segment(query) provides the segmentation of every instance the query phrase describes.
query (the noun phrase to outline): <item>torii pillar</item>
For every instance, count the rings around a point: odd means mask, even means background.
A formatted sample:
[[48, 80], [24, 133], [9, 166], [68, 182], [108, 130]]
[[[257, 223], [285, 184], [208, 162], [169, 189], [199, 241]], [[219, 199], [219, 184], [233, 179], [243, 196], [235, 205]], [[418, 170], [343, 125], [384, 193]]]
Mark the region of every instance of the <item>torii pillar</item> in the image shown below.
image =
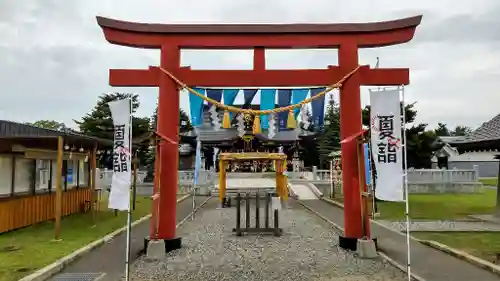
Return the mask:
[[[358, 66], [358, 49], [363, 48], [381, 47], [405, 43], [413, 38], [416, 27], [420, 24], [422, 15], [398, 20], [373, 23], [312, 24], [251, 24], [221, 25], [213, 24], [191, 25], [149, 24], [120, 21], [97, 16], [98, 23], [103, 30], [106, 40], [113, 44], [138, 48], [161, 49], [160, 65], [189, 86], [208, 87], [295, 87], [328, 86], [336, 82]], [[158, 133], [178, 143], [179, 95], [178, 86], [157, 67], [139, 70], [110, 69], [110, 86], [118, 86], [159, 87]], [[360, 93], [360, 86], [372, 86], [405, 85], [409, 84], [409, 70], [405, 68], [395, 69], [371, 69], [367, 66], [363, 66], [343, 84], [340, 93], [341, 137], [346, 138], [359, 132], [362, 128]], [[159, 194], [159, 207], [153, 211], [151, 239], [164, 239], [167, 252], [181, 246], [180, 239], [175, 235], [176, 221], [176, 202], [178, 155], [177, 145], [164, 145], [157, 158], [161, 167], [161, 186]], [[343, 240], [355, 242], [364, 236], [358, 175], [364, 172], [364, 167], [358, 167], [356, 143], [344, 143], [341, 148], [342, 156], [345, 230]], [[297, 70], [267, 70], [265, 66], [265, 48], [271, 49], [310, 48], [339, 48], [339, 65], [321, 69]], [[254, 65], [252, 70], [193, 70], [188, 67], [180, 67], [180, 49], [254, 49]], [[155, 185], [155, 194], [159, 187]]]

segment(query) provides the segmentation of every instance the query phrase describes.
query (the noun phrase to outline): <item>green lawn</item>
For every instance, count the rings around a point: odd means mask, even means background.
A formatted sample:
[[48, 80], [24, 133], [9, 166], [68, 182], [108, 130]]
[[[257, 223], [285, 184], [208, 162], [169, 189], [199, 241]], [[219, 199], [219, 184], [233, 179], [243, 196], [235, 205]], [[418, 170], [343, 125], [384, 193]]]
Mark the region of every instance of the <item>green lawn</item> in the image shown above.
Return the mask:
[[479, 181], [484, 185], [493, 186], [497, 186], [497, 178], [480, 178]]
[[426, 232], [413, 232], [412, 235], [420, 239], [436, 241], [456, 249], [458, 249], [491, 262], [496, 262], [496, 255], [500, 253], [500, 233], [488, 232], [445, 232], [441, 233], [433, 232], [432, 233]]
[[[496, 202], [495, 198], [496, 194], [495, 190], [484, 189], [481, 193], [473, 194], [420, 194], [410, 195], [409, 208], [410, 206], [410, 217], [413, 219], [432, 219], [436, 220], [443, 219], [463, 219], [472, 214], [487, 214], [493, 212]], [[384, 219], [397, 220], [404, 219], [404, 215], [405, 203], [379, 202], [379, 207], [380, 219]]]
[[[72, 215], [67, 217], [62, 220], [62, 241], [57, 242], [52, 241], [54, 233], [54, 226], [53, 222], [46, 222], [7, 233], [0, 234], [0, 281], [12, 281], [17, 280], [31, 273], [84, 246], [89, 243], [102, 237], [126, 225], [126, 212], [120, 212], [116, 217], [113, 210], [107, 210], [107, 202], [103, 201], [100, 212], [96, 213], [96, 224], [93, 228], [92, 217], [90, 213]], [[151, 198], [147, 197], [137, 197], [136, 209], [133, 213], [133, 219], [135, 220], [150, 213], [151, 209]]]
[[[410, 195], [410, 217], [413, 219], [432, 219], [436, 220], [443, 219], [462, 219], [471, 214], [487, 214], [493, 212], [496, 202], [496, 190], [484, 189], [481, 193], [473, 194], [416, 194]], [[405, 219], [405, 204], [392, 202], [378, 202], [378, 211], [381, 215], [376, 219], [401, 220]], [[336, 198], [335, 201], [343, 202], [343, 198]]]

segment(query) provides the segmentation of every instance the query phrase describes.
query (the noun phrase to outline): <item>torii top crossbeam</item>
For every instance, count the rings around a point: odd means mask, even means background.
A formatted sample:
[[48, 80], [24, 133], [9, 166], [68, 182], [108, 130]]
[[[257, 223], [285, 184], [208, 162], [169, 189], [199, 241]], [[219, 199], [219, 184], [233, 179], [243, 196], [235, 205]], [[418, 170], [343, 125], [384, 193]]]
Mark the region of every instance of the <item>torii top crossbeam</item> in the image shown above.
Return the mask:
[[[264, 87], [289, 86], [291, 76], [295, 86], [326, 86], [343, 76], [346, 72], [339, 66], [330, 66], [326, 69], [296, 70], [265, 70], [265, 49], [274, 48], [338, 48], [345, 44], [354, 44], [358, 48], [380, 47], [405, 43], [413, 38], [416, 27], [421, 23], [422, 15], [393, 21], [370, 23], [310, 24], [217, 24], [195, 25], [171, 24], [154, 24], [127, 22], [97, 16], [98, 24], [102, 27], [107, 41], [113, 44], [141, 48], [161, 49], [164, 45], [171, 45], [185, 49], [254, 49], [254, 70], [192, 70], [188, 67], [182, 67], [175, 71], [176, 76], [188, 85], [214, 87], [223, 85], [229, 87], [243, 87], [247, 86]], [[409, 84], [409, 69], [371, 69], [365, 66], [360, 69], [360, 85], [372, 86], [395, 85]], [[146, 70], [110, 70], [110, 86], [158, 86], [158, 69], [153, 67]], [[338, 64], [342, 64], [341, 56]]]
[[[182, 48], [206, 49], [211, 48], [227, 48], [242, 49], [255, 47], [272, 48], [327, 48], [338, 47], [344, 36], [349, 34], [360, 48], [380, 47], [405, 43], [412, 39], [416, 28], [420, 23], [423, 16], [416, 16], [392, 21], [369, 23], [310, 24], [183, 24], [160, 24], [138, 23], [116, 20], [103, 17], [97, 17], [98, 24], [104, 29], [106, 38], [109, 42], [113, 44], [143, 48], [161, 48], [165, 41], [174, 42]], [[242, 34], [252, 36], [247, 40], [239, 38]], [[168, 39], [164, 36], [168, 34]]]

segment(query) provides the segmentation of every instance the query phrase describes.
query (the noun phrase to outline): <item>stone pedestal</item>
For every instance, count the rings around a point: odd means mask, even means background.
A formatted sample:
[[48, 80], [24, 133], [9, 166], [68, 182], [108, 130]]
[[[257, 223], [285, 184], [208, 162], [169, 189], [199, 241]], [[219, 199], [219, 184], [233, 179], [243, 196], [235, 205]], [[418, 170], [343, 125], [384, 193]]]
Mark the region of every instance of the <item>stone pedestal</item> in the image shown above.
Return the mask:
[[150, 240], [147, 245], [147, 248], [146, 253], [148, 258], [151, 259], [160, 259], [164, 258], [166, 253], [165, 248], [165, 244], [163, 240]]
[[377, 257], [377, 254], [375, 242], [372, 240], [367, 240], [359, 239], [357, 242], [356, 253], [362, 258], [372, 259]]
[[182, 241], [181, 237], [176, 237], [172, 239], [151, 239], [148, 237], [144, 237], [144, 247], [146, 255], [149, 259], [160, 259], [164, 258], [166, 253], [182, 248]]

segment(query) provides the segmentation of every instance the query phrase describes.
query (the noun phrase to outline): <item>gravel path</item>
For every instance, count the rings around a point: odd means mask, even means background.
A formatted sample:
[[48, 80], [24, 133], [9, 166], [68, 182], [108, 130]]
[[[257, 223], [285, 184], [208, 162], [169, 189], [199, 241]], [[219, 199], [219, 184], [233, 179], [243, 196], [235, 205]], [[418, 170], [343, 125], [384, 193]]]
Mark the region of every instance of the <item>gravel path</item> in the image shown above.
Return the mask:
[[281, 210], [280, 222], [285, 234], [281, 237], [252, 235], [237, 237], [231, 232], [235, 219], [235, 208], [215, 210], [216, 202], [212, 201], [197, 216], [194, 221], [189, 221], [178, 230], [183, 239], [184, 248], [168, 255], [167, 259], [160, 261], [152, 261], [143, 256], [133, 265], [131, 274], [132, 280], [163, 280], [167, 281], [212, 280], [266, 280], [278, 281], [282, 280], [353, 281], [383, 280], [400, 281], [408, 280], [404, 274], [379, 258], [373, 260], [361, 259], [339, 248], [337, 234], [329, 225], [293, 202], [290, 205], [290, 209]]
[[[433, 232], [437, 232], [441, 231], [446, 232], [454, 231], [461, 232], [500, 232], [500, 225], [488, 222], [474, 221], [447, 221], [443, 220], [441, 221], [411, 221], [410, 228], [411, 231]], [[400, 231], [406, 231], [406, 221], [393, 221], [377, 220], [377, 222], [394, 229]]]

